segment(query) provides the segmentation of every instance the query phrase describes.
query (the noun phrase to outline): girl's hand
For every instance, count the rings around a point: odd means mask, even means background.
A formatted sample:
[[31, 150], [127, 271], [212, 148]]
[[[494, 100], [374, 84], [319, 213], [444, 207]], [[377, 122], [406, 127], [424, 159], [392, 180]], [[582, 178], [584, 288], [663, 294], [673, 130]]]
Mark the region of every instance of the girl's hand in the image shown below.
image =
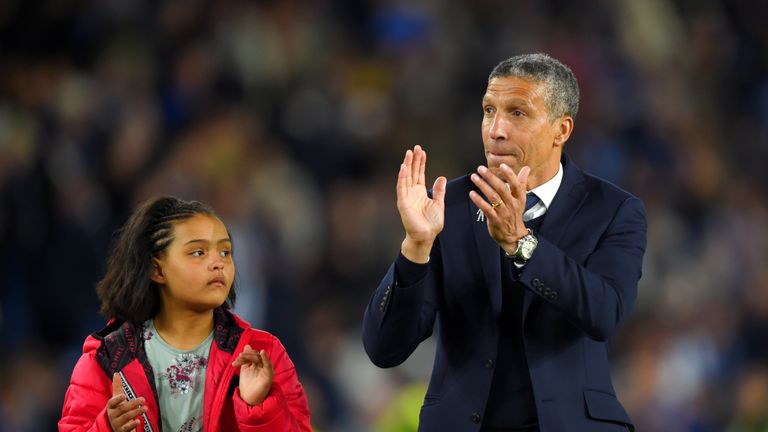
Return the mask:
[[138, 417], [146, 412], [145, 399], [141, 397], [128, 401], [122, 389], [122, 380], [119, 373], [114, 373], [112, 384], [112, 397], [108, 400], [107, 409], [107, 413], [110, 425], [113, 431], [118, 432], [136, 432], [139, 425]]
[[256, 351], [249, 345], [245, 345], [244, 349], [233, 363], [233, 367], [240, 367], [240, 382], [239, 386], [241, 398], [247, 403], [252, 406], [260, 404], [267, 396], [269, 392], [273, 381], [274, 373], [273, 367], [269, 359], [264, 350]]

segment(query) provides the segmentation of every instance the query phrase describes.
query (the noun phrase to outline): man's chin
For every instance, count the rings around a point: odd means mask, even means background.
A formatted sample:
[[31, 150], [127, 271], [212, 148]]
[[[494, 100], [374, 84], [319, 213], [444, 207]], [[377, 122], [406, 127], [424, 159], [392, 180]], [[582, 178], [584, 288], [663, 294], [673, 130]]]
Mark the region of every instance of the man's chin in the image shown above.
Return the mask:
[[496, 165], [496, 166], [489, 165], [488, 168], [492, 173], [498, 177], [503, 178], [504, 178], [500, 166]]
[[[492, 165], [489, 164], [487, 167], [494, 175], [503, 179], [506, 179], [506, 175], [502, 173], [502, 171], [500, 167], [500, 164]], [[513, 166], [508, 164], [516, 174], [519, 171]]]
[[510, 154], [502, 154], [486, 153], [486, 157], [487, 167], [493, 172], [498, 175], [501, 170], [500, 165], [505, 164], [511, 168], [516, 173], [519, 171], [521, 162], [519, 158], [514, 155]]

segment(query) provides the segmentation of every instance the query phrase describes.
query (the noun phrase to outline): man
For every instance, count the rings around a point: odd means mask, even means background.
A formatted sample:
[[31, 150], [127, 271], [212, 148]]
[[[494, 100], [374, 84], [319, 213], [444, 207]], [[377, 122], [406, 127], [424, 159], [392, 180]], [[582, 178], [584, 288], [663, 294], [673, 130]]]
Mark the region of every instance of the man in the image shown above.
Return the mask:
[[515, 56], [498, 64], [491, 73], [483, 100], [482, 136], [487, 163], [471, 175], [449, 181], [439, 176], [430, 195], [425, 186], [426, 153], [418, 146], [407, 151], [397, 179], [397, 205], [405, 232], [400, 253], [374, 293], [365, 313], [363, 338], [366, 351], [377, 367], [394, 367], [402, 362], [436, 329], [438, 342], [432, 375], [420, 415], [419, 431], [495, 431], [590, 432], [635, 430], [616, 396], [610, 378], [607, 342], [632, 311], [646, 243], [646, 219], [642, 201], [617, 187], [578, 169], [562, 150], [572, 132], [578, 107], [578, 86], [571, 69], [545, 54]]

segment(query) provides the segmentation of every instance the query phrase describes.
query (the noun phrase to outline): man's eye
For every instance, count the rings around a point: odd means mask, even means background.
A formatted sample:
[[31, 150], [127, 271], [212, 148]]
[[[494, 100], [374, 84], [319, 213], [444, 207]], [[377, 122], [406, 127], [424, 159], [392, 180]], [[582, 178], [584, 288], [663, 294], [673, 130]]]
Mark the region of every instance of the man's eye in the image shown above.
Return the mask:
[[494, 112], [494, 108], [489, 106], [485, 106], [487, 107], [484, 107], [484, 113], [487, 114], [493, 114]]
[[515, 110], [512, 112], [513, 116], [520, 117], [525, 115], [525, 113], [520, 110]]

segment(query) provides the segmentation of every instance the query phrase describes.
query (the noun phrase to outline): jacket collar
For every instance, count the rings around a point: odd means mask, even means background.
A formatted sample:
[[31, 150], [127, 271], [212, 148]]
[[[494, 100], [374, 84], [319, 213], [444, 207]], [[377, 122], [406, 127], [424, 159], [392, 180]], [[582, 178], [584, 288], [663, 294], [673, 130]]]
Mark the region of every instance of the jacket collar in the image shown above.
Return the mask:
[[540, 229], [540, 235], [554, 244], [558, 244], [562, 238], [571, 219], [575, 215], [576, 211], [582, 204], [586, 196], [586, 192], [583, 187], [585, 179], [583, 171], [574, 165], [564, 153], [561, 159], [564, 171], [563, 179], [561, 184], [543, 219]]
[[[136, 323], [114, 318], [103, 329], [93, 334], [86, 341], [83, 349], [84, 353], [96, 349], [96, 357], [103, 370], [111, 377], [113, 373], [120, 370], [133, 359], [137, 357], [141, 360], [145, 355], [143, 351], [143, 345], [144, 323]], [[219, 349], [230, 354], [234, 353], [243, 332], [250, 325], [236, 317], [232, 312], [222, 307], [214, 309], [214, 340]]]

